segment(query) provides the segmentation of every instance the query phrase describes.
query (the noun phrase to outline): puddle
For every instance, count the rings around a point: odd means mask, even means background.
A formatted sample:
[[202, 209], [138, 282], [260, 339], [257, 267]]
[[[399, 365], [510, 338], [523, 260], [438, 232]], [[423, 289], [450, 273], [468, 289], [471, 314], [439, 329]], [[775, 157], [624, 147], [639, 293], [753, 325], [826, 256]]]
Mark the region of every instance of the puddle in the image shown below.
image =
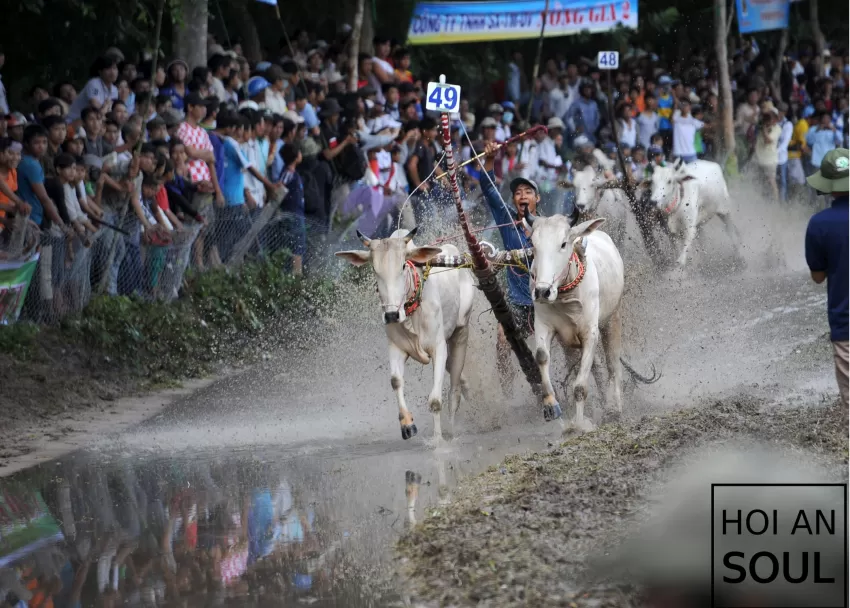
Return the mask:
[[[215, 449], [153, 454], [116, 449], [106, 452], [83, 451], [0, 481], [0, 592], [17, 591], [31, 606], [43, 605], [48, 596], [56, 608], [80, 606], [383, 606], [406, 605], [393, 574], [393, 542], [410, 524], [447, 499], [460, 479], [497, 463], [507, 455], [545, 448], [548, 428], [539, 426], [457, 438], [449, 447], [434, 450], [422, 445], [394, 443], [333, 446], [306, 454], [275, 448]], [[9, 579], [17, 576], [23, 588], [16, 588]]]

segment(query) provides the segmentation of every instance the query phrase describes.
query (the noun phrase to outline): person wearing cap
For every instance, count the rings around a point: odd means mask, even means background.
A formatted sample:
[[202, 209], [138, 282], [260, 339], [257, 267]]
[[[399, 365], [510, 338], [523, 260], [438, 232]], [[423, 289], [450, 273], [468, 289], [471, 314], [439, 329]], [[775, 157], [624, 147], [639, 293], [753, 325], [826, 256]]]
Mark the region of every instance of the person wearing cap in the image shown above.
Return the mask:
[[[499, 146], [491, 141], [485, 148], [485, 160], [483, 168], [485, 173], [480, 180], [484, 198], [495, 222], [498, 226], [505, 250], [522, 249], [531, 246], [529, 237], [519, 221], [528, 214], [534, 215], [540, 198], [538, 186], [534, 181], [521, 176], [513, 179], [510, 184], [512, 209], [504, 204], [495, 184], [494, 167]], [[520, 335], [525, 339], [531, 334], [534, 322], [534, 312], [527, 269], [510, 267], [506, 270], [508, 287], [507, 301]], [[511, 362], [511, 350], [501, 324], [498, 329], [497, 344], [498, 365], [503, 389], [508, 397], [511, 393], [512, 377]]]
[[505, 111], [502, 105], [498, 103], [492, 103], [488, 108], [488, 112], [497, 124], [495, 135], [497, 141], [506, 141], [510, 136], [505, 134], [510, 133], [510, 128], [503, 123], [503, 116]]
[[118, 98], [118, 90], [115, 84], [118, 77], [117, 63], [114, 58], [100, 57], [92, 66], [90, 79], [79, 93], [69, 109], [68, 118], [69, 122], [75, 122], [80, 120], [83, 109], [90, 107], [95, 109], [104, 115], [111, 110], [111, 101]]
[[821, 161], [819, 170], [807, 178], [807, 183], [818, 192], [832, 197], [832, 205], [812, 216], [808, 224], [805, 237], [805, 256], [812, 278], [818, 285], [827, 280], [827, 299], [830, 336], [833, 345], [836, 376], [843, 408], [848, 409], [848, 334], [850, 303], [850, 287], [848, 259], [850, 244], [848, 237], [848, 226], [850, 219], [848, 212], [848, 178], [850, 174], [850, 151], [844, 147], [827, 152]]
[[23, 137], [24, 129], [29, 123], [25, 116], [19, 112], [14, 112], [6, 117], [6, 135], [15, 141], [22, 143]]

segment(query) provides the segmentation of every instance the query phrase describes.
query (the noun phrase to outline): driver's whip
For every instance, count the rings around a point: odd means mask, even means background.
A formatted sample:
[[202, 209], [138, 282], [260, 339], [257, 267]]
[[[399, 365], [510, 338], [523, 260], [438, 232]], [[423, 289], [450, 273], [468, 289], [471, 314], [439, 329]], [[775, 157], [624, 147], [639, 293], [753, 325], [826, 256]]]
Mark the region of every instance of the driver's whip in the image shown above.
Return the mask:
[[[521, 141], [541, 131], [548, 133], [547, 127], [543, 125], [537, 125], [514, 136], [503, 142], [497, 142], [496, 150], [500, 149], [509, 144]], [[461, 168], [471, 163], [484, 157], [486, 153], [482, 152], [477, 155], [457, 165], [457, 168]], [[433, 176], [433, 179], [439, 179], [447, 175], [447, 172], [446, 172]]]

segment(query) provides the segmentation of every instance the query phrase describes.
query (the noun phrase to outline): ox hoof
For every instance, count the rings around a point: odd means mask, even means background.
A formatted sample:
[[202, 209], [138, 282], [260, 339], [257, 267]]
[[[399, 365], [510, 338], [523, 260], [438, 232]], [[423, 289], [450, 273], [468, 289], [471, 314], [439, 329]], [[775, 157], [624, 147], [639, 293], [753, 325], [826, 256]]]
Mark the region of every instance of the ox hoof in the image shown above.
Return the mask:
[[417, 484], [417, 485], [421, 483], [421, 475], [412, 471], [408, 470], [405, 474], [405, 478], [406, 484], [410, 485], [413, 484]]
[[415, 424], [409, 425], [402, 425], [401, 430], [401, 435], [403, 440], [406, 440], [417, 435], [417, 428]]
[[559, 404], [555, 403], [554, 405], [544, 405], [543, 409], [544, 417], [544, 421], [549, 422], [557, 419], [562, 416], [562, 410]]

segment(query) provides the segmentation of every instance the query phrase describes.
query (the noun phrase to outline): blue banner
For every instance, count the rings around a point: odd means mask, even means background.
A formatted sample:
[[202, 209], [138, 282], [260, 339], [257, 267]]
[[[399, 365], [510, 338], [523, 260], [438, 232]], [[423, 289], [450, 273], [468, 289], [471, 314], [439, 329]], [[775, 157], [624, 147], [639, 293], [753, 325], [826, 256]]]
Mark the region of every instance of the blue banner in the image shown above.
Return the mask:
[[577, 34], [584, 31], [592, 33], [609, 31], [621, 26], [637, 30], [638, 20], [638, 0], [562, 0], [550, 3], [546, 13], [546, 0], [501, 0], [497, 1], [417, 2], [409, 28], [408, 39], [410, 44], [437, 44], [534, 38], [539, 37], [544, 16], [546, 20], [545, 37], [553, 37]]
[[789, 20], [789, 0], [736, 0], [737, 20], [740, 34], [742, 34], [787, 28]]

